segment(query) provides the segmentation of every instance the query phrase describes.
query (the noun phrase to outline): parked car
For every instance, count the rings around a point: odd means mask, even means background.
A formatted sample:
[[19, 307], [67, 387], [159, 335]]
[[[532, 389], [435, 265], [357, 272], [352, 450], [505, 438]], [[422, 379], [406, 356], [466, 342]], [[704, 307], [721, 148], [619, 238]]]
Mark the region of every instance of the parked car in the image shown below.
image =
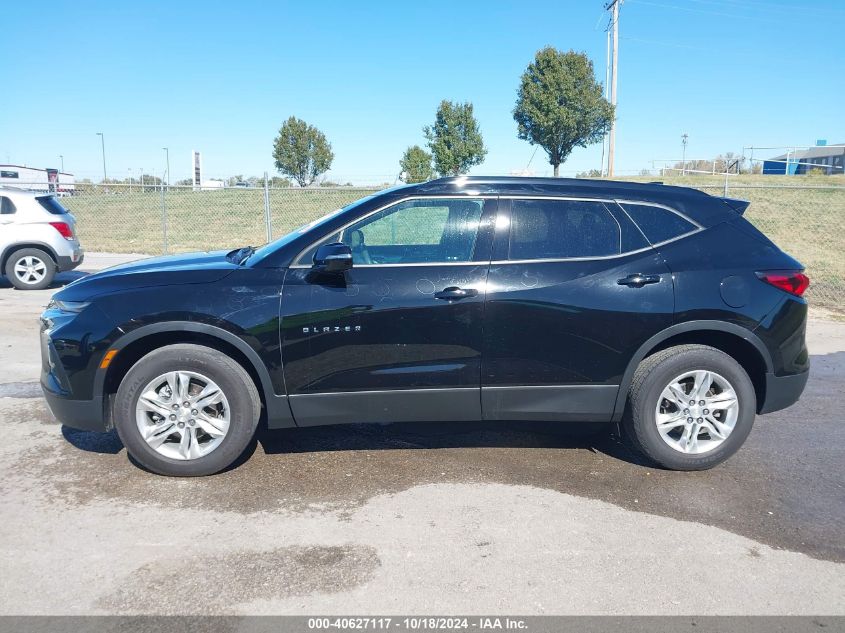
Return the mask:
[[101, 432], [115, 427], [129, 454], [149, 470], [168, 475], [207, 475], [228, 467], [244, 452], [262, 418], [270, 429], [331, 424], [415, 421], [539, 420], [621, 424], [630, 440], [656, 463], [673, 470], [709, 469], [736, 452], [748, 436], [755, 417], [796, 403], [807, 381], [809, 360], [805, 343], [806, 301], [801, 297], [809, 282], [801, 266], [743, 218], [747, 203], [680, 187], [590, 180], [459, 177], [400, 187], [367, 197], [262, 247], [156, 258], [115, 267], [76, 281], [57, 293], [42, 318], [43, 391], [55, 416], [69, 426]]
[[80, 265], [84, 258], [84, 252], [77, 237], [75, 219], [54, 195], [39, 193], [4, 187], [0, 187], [0, 270], [17, 289], [34, 290], [46, 288], [52, 283], [56, 273], [71, 270]]

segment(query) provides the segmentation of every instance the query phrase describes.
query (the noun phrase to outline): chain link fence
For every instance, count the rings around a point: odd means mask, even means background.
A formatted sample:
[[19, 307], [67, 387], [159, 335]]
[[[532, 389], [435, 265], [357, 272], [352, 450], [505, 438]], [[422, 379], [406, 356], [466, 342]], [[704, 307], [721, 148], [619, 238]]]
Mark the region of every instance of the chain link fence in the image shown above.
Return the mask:
[[[780, 247], [804, 265], [812, 283], [806, 294], [811, 305], [839, 311], [845, 311], [845, 192], [845, 186], [774, 186], [740, 185], [727, 188], [727, 196], [750, 201], [745, 217]], [[725, 187], [698, 187], [713, 195], [725, 195]]]
[[76, 217], [80, 239], [86, 250], [157, 255], [202, 250], [229, 249], [247, 245], [258, 246], [283, 235], [327, 213], [377, 191], [373, 188], [340, 187], [336, 188], [224, 188], [208, 190], [195, 190], [191, 187], [169, 186], [144, 187], [123, 185], [86, 185], [60, 200]]
[[[335, 188], [231, 188], [197, 191], [190, 187], [109, 185], [78, 185], [72, 196], [63, 197], [61, 202], [76, 215], [81, 243], [89, 251], [155, 254], [233, 248], [249, 244], [258, 246], [353, 201], [376, 192], [378, 188], [339, 187]], [[692, 181], [682, 183], [716, 195], [726, 195], [751, 201], [746, 217], [781, 247], [804, 264], [812, 282], [807, 296], [814, 305], [837, 310], [845, 309], [842, 298], [845, 294], [845, 186], [700, 185]]]

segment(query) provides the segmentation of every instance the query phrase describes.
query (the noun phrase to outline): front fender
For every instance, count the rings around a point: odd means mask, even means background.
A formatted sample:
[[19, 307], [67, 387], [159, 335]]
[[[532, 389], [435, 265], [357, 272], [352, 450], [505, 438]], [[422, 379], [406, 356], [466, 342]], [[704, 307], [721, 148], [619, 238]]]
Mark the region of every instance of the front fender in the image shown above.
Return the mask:
[[[238, 349], [246, 358], [259, 378], [266, 405], [269, 428], [287, 428], [295, 425], [286, 394], [276, 394], [269, 374], [266, 367], [255, 350], [243, 340], [231, 332], [209, 324], [189, 321], [165, 321], [142, 326], [127, 333], [117, 339], [109, 346], [109, 350], [118, 350], [114, 358], [119, 358], [121, 351], [130, 345], [145, 338], [164, 333], [195, 333], [214, 338]], [[108, 369], [98, 369], [94, 381], [94, 396], [103, 398]]]

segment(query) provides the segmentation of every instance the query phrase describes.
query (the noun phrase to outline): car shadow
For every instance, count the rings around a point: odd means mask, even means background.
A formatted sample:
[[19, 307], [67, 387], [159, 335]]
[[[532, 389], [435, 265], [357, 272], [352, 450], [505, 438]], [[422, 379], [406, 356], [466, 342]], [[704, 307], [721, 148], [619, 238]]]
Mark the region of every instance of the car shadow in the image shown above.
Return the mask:
[[81, 430], [62, 425], [61, 430], [63, 436], [67, 442], [76, 448], [84, 451], [105, 454], [118, 454], [124, 447], [115, 429], [105, 433], [99, 432]]
[[632, 451], [619, 435], [615, 424], [508, 421], [480, 422], [436, 422], [340, 425], [270, 430], [262, 428], [257, 435], [257, 440], [266, 454], [348, 451], [372, 451], [406, 449], [430, 450], [452, 448], [521, 448], [585, 450], [594, 453], [599, 453], [637, 465], [652, 465], [647, 459]]
[[[56, 289], [61, 288], [73, 282], [90, 274], [89, 272], [79, 271], [74, 270], [58, 273], [51, 284], [45, 289]], [[8, 289], [17, 290], [5, 276], [0, 276], [0, 289]], [[29, 292], [28, 290], [23, 292]]]
[[[254, 439], [238, 460], [225, 470], [231, 470], [246, 462], [259, 446], [267, 455], [349, 451], [415, 450], [430, 450], [452, 448], [523, 448], [583, 450], [602, 454], [636, 465], [652, 465], [647, 459], [632, 451], [620, 437], [614, 424], [542, 422], [498, 422], [432, 422], [376, 424], [355, 424], [268, 430], [265, 426], [260, 427]], [[62, 433], [66, 441], [76, 448], [88, 452], [117, 455], [124, 447], [115, 430], [105, 433], [77, 430], [63, 425]]]

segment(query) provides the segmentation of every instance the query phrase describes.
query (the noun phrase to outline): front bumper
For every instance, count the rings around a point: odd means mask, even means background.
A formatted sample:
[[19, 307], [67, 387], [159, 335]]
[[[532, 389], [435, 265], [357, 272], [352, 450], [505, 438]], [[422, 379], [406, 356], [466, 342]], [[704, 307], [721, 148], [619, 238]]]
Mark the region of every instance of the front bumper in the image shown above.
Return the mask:
[[91, 400], [73, 400], [62, 396], [52, 391], [42, 382], [41, 387], [50, 412], [58, 421], [67, 426], [80, 430], [104, 432], [108, 430], [105, 417], [102, 399], [98, 398]]
[[[73, 391], [69, 374], [59, 355], [52, 339], [50, 327], [53, 323], [53, 319], [42, 316], [42, 326], [40, 334], [41, 362], [40, 384], [49, 409], [55, 418], [63, 424], [74, 428], [92, 431], [108, 431], [109, 423], [103, 403], [103, 398], [95, 395], [91, 398], [73, 398]], [[55, 310], [56, 318], [72, 319], [69, 315], [62, 315]]]
[[777, 377], [772, 373], [766, 373], [765, 397], [758, 410], [758, 414], [766, 414], [786, 408], [797, 402], [805, 388], [809, 375], [809, 370], [797, 374]]

